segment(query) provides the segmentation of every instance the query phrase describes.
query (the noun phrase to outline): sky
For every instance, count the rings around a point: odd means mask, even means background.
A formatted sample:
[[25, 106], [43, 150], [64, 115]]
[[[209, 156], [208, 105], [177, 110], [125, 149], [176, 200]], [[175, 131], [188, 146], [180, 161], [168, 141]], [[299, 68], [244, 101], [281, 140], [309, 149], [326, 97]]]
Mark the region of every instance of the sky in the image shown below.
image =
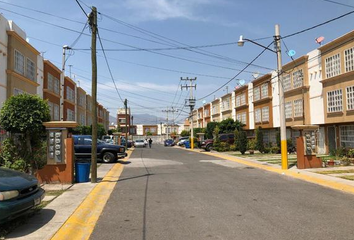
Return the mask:
[[[275, 24], [279, 24], [281, 37], [318, 24], [354, 10], [354, 0], [336, 0], [337, 4], [330, 0], [249, 0], [245, 1], [233, 0], [110, 0], [106, 1], [90, 0], [79, 0], [86, 14], [91, 12], [90, 6], [95, 6], [98, 11], [98, 29], [113, 77], [113, 81], [101, 50], [97, 50], [98, 72], [98, 101], [108, 109], [111, 115], [115, 116], [117, 108], [123, 107], [122, 99], [127, 98], [132, 115], [145, 113], [162, 117], [167, 115], [162, 110], [174, 108], [180, 110], [175, 114], [177, 122], [182, 122], [188, 114], [188, 107], [184, 107], [184, 99], [188, 97], [189, 92], [180, 89], [180, 78], [192, 78], [197, 77], [195, 95], [198, 107], [233, 90], [238, 83], [252, 81], [255, 73], [262, 75], [276, 68], [276, 55], [270, 51], [265, 52], [249, 67], [225, 87], [214, 93], [213, 92], [232, 78], [264, 49], [248, 42], [241, 48], [236, 45], [240, 35], [268, 46], [273, 40]], [[71, 75], [78, 85], [91, 94], [91, 31], [86, 25], [87, 17], [75, 0], [50, 1], [46, 0], [0, 0], [0, 11], [8, 20], [12, 20], [26, 32], [29, 42], [47, 58], [60, 68], [62, 64], [62, 46], [67, 45], [73, 47], [66, 62], [66, 75]], [[345, 17], [315, 29], [284, 39], [282, 47], [283, 65], [292, 60], [286, 53], [285, 43], [289, 50], [296, 50], [295, 59], [319, 47], [315, 39], [323, 35], [325, 44], [353, 30], [354, 13]], [[99, 41], [97, 41], [97, 49], [101, 49]], [[184, 48], [193, 46], [202, 48]]]

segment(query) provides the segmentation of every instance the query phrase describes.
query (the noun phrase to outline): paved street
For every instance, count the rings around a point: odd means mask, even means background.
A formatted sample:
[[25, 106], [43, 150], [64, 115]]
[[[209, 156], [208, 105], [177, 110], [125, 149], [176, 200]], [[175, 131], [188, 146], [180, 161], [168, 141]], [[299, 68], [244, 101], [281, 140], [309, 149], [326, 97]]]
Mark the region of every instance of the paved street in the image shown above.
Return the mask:
[[170, 148], [154, 145], [152, 149], [136, 149], [126, 165], [118, 183], [115, 188], [92, 234], [90, 239], [122, 239], [126, 240], [141, 239], [168, 240], [175, 239], [353, 239], [354, 230], [352, 226], [354, 219], [354, 210], [352, 206], [354, 200], [354, 196], [284, 176], [245, 166], [234, 162], [214, 158], [206, 155], [175, 148]]

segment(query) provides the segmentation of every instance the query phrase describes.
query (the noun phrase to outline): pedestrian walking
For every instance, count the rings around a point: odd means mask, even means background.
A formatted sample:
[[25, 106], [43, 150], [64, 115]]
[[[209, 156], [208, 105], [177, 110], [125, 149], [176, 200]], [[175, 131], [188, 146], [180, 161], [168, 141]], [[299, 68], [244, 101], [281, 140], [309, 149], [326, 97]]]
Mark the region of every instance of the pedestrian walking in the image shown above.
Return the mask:
[[149, 143], [149, 147], [150, 149], [153, 141], [153, 140], [150, 138], [148, 142]]

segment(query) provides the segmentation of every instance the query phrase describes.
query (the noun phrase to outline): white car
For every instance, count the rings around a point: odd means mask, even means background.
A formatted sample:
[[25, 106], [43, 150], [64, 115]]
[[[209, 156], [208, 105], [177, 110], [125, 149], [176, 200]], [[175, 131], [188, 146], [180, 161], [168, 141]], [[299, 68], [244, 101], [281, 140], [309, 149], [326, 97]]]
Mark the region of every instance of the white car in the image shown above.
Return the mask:
[[139, 147], [145, 147], [146, 146], [144, 140], [135, 140], [134, 145], [134, 147], [138, 148]]

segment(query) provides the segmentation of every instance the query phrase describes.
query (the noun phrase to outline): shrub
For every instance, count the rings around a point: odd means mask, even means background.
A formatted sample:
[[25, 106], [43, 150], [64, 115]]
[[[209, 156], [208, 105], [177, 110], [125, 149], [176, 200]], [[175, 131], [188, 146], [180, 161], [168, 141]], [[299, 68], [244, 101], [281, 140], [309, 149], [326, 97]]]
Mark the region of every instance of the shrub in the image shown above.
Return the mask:
[[341, 163], [345, 166], [349, 166], [351, 164], [351, 160], [347, 157], [343, 157], [341, 160]]
[[339, 158], [346, 156], [347, 152], [347, 150], [343, 147], [341, 147], [337, 149], [335, 153], [335, 155], [338, 159]]
[[269, 152], [270, 154], [271, 148], [267, 147], [264, 149], [264, 153], [268, 154]]
[[354, 158], [354, 149], [349, 149], [348, 153], [348, 157], [353, 158]]
[[255, 148], [252, 150], [257, 149], [259, 152], [264, 153], [264, 147], [265, 149], [263, 139], [263, 134], [260, 127], [256, 129], [256, 131]]
[[184, 130], [183, 130], [180, 135], [181, 135], [181, 137], [191, 136], [190, 135], [190, 131]]
[[225, 152], [230, 150], [230, 145], [226, 142], [221, 142], [219, 146], [217, 151], [221, 152]]
[[237, 149], [236, 144], [232, 144], [231, 146], [230, 144], [230, 151], [237, 151]]
[[256, 139], [251, 139], [248, 141], [247, 148], [249, 150], [255, 150], [256, 148], [256, 142], [257, 144]]
[[280, 153], [280, 148], [276, 146], [274, 146], [270, 149], [273, 154], [277, 154]]
[[238, 145], [239, 149], [242, 154], [246, 154], [245, 153], [247, 149], [247, 135], [245, 131], [241, 131], [239, 132]]
[[214, 130], [214, 134], [215, 136], [213, 146], [216, 151], [219, 151], [217, 150], [220, 144], [219, 133], [219, 128], [217, 125]]
[[217, 127], [219, 123], [217, 122], [209, 122], [207, 125], [205, 133], [206, 133], [205, 135], [206, 139], [211, 139], [213, 138], [213, 134], [216, 127], [216, 125]]

